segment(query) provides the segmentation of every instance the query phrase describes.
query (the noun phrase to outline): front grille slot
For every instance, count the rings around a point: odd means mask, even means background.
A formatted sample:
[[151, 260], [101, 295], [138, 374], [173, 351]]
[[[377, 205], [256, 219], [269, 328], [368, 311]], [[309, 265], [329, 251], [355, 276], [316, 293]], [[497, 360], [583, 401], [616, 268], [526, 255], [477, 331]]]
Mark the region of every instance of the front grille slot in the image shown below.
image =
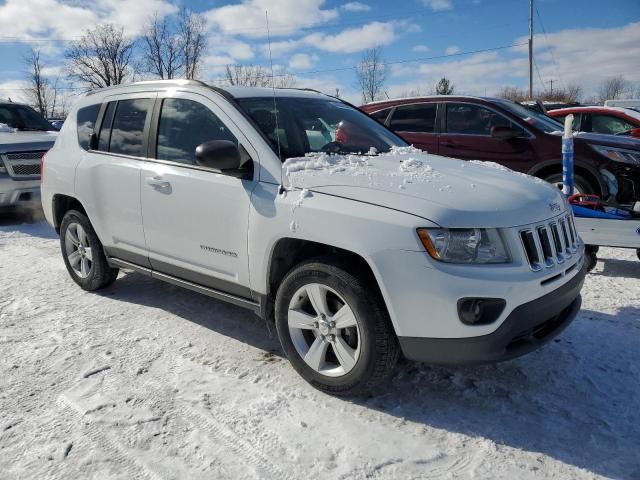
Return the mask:
[[16, 178], [34, 178], [40, 175], [40, 161], [42, 157], [46, 152], [44, 151], [31, 151], [27, 152], [13, 152], [2, 155], [2, 159], [10, 176]]
[[540, 225], [533, 226], [520, 231], [520, 237], [525, 253], [528, 262], [532, 270], [538, 271], [545, 267], [550, 268], [557, 264], [562, 264], [576, 252], [578, 246], [579, 240], [571, 214]]

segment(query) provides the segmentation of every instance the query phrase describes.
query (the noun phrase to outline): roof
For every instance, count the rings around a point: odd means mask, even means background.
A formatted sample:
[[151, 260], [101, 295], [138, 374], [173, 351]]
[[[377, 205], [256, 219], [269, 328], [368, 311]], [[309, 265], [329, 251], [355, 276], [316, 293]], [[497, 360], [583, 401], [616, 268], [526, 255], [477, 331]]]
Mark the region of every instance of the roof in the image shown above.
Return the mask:
[[362, 106], [367, 106], [380, 104], [381, 105], [389, 103], [402, 101], [423, 100], [438, 100], [457, 99], [461, 99], [490, 100], [496, 100], [488, 97], [482, 97], [467, 95], [432, 95], [430, 96], [424, 96], [402, 97], [391, 98], [387, 99], [370, 102]]
[[627, 108], [620, 107], [598, 106], [584, 106], [580, 107], [571, 107], [554, 110], [548, 113], [553, 114], [578, 113], [583, 112], [591, 112], [595, 111], [600, 112], [607, 112], [618, 113], [635, 119], [640, 121], [640, 112]]
[[330, 96], [314, 90], [307, 89], [285, 88], [274, 88], [252, 87], [230, 86], [216, 87], [216, 88], [225, 91], [235, 98], [246, 98], [267, 97], [271, 98], [275, 95], [277, 97], [317, 98], [320, 97], [326, 98]]

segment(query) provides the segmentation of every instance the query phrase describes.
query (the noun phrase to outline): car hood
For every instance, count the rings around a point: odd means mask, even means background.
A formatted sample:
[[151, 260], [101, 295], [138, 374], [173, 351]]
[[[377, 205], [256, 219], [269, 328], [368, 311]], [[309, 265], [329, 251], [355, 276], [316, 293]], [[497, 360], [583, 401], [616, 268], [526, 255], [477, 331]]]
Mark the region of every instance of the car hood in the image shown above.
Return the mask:
[[[635, 150], [640, 150], [640, 140], [637, 139], [630, 136], [616, 135], [603, 134], [587, 132], [574, 132], [573, 136], [575, 145], [585, 145], [589, 144], [600, 145], [604, 145]], [[552, 132], [551, 135], [562, 137], [563, 132], [557, 131], [559, 132]]]
[[47, 150], [53, 146], [58, 134], [57, 132], [29, 131], [0, 131], [0, 153], [20, 151]]
[[306, 157], [289, 159], [283, 164], [285, 186], [343, 197], [409, 213], [431, 221], [443, 227], [512, 227], [546, 220], [567, 209], [560, 191], [539, 179], [510, 170], [494, 163], [474, 161], [464, 161], [428, 154], [412, 147], [395, 147], [388, 153], [380, 155], [343, 155], [313, 154]]

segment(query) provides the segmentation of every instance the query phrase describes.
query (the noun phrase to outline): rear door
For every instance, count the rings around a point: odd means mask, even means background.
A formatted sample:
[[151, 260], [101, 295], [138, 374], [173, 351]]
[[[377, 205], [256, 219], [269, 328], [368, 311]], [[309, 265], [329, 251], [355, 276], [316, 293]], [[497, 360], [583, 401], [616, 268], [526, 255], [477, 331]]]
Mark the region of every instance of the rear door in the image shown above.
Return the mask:
[[140, 205], [140, 171], [146, 153], [147, 143], [146, 136], [156, 95], [155, 91], [133, 94], [106, 97], [102, 105], [96, 126], [97, 145], [85, 145], [92, 148], [84, 155], [76, 170], [75, 188], [103, 245], [109, 255], [144, 266], [149, 266]]
[[222, 174], [196, 164], [195, 150], [198, 145], [213, 140], [228, 140], [245, 147], [253, 159], [257, 159], [257, 155], [242, 133], [218, 105], [205, 96], [184, 92], [168, 92], [159, 96], [154, 112], [153, 126], [150, 136], [149, 160], [144, 165], [140, 181], [143, 218], [151, 265], [154, 270], [223, 292], [246, 298], [250, 298], [247, 245], [248, 218], [251, 194], [256, 184], [256, 180], [243, 180]]
[[[529, 169], [531, 163], [535, 158], [531, 143], [532, 135], [527, 131], [496, 110], [478, 104], [459, 102], [447, 102], [443, 104], [444, 110], [441, 127], [442, 131], [439, 137], [439, 154], [465, 160], [478, 160], [495, 162], [516, 170], [525, 171]], [[510, 127], [518, 129], [522, 132], [518, 137], [505, 140], [491, 137], [491, 127]]]
[[394, 109], [388, 122], [389, 128], [398, 134], [409, 143], [429, 153], [438, 154], [438, 131], [436, 123], [438, 103], [433, 103], [420, 103], [400, 105]]

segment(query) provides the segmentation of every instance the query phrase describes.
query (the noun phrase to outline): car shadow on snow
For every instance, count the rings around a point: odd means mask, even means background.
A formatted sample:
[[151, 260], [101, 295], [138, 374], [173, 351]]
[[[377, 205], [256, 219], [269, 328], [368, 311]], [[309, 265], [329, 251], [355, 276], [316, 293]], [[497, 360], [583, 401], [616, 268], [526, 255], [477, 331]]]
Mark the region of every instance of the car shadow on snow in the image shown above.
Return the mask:
[[0, 231], [7, 232], [17, 232], [31, 236], [47, 239], [57, 239], [58, 236], [52, 227], [44, 221], [44, 215], [41, 209], [26, 209], [22, 208], [18, 209], [13, 209], [2, 208], [0, 211]]
[[110, 287], [95, 293], [118, 300], [156, 308], [164, 310], [184, 319], [226, 336], [281, 357], [285, 356], [280, 349], [275, 327], [268, 329], [266, 323], [249, 310], [182, 288], [176, 287], [165, 282], [135, 273], [125, 273]]
[[[483, 366], [446, 368], [402, 361], [388, 389], [364, 402], [356, 402], [406, 420], [457, 433], [489, 439], [497, 444], [541, 454], [606, 477], [621, 478], [640, 478], [640, 372], [640, 307], [626, 307], [615, 315], [583, 310], [573, 324], [558, 338], [538, 351], [508, 362]], [[539, 456], [533, 461], [532, 471], [544, 467], [545, 457]]]
[[640, 279], [640, 260], [626, 260], [605, 258], [603, 259], [599, 259], [599, 264], [603, 264], [603, 268], [601, 271], [591, 272], [591, 275], [599, 276], [631, 278]]
[[[343, 400], [414, 423], [491, 441], [497, 444], [532, 452], [534, 458], [528, 466], [531, 470], [553, 468], [545, 465], [548, 457], [607, 477], [622, 478], [640, 478], [640, 389], [640, 307], [630, 307], [612, 315], [583, 310], [573, 324], [558, 338], [545, 347], [522, 358], [498, 364], [470, 367], [448, 368], [401, 361], [390, 384], [381, 387], [371, 398]], [[218, 333], [279, 356], [283, 356], [274, 330], [269, 331], [264, 321], [247, 310], [137, 274], [125, 274], [101, 294], [118, 300], [159, 308]]]

